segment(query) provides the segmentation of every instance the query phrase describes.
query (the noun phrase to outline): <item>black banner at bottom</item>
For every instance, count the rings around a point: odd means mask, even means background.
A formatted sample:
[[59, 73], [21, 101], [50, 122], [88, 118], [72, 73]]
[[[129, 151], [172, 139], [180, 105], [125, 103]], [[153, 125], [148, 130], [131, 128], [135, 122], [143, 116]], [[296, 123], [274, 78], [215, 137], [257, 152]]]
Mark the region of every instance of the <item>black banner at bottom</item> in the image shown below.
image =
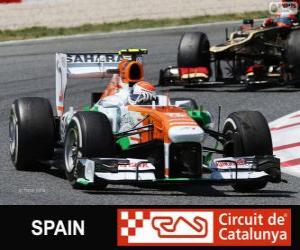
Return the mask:
[[1, 227], [0, 232], [2, 245], [5, 244], [23, 246], [33, 246], [37, 244], [44, 246], [55, 246], [59, 247], [64, 243], [87, 248], [112, 249], [128, 249], [133, 247], [150, 249], [160, 247], [172, 248], [177, 247], [186, 248], [186, 247], [207, 249], [211, 247], [215, 249], [239, 249], [243, 247], [250, 249], [300, 249], [299, 240], [300, 206], [262, 207], [244, 207], [234, 206], [230, 207], [218, 206], [194, 206], [190, 207], [132, 206], [124, 207], [102, 206], [0, 206]]

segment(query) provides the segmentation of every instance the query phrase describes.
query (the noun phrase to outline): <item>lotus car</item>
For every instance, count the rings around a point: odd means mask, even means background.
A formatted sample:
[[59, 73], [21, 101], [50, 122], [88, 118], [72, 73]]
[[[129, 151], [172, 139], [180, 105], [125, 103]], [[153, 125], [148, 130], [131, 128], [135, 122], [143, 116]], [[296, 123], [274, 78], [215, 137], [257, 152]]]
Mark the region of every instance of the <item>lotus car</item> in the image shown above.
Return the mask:
[[300, 26], [298, 22], [287, 25], [280, 25], [279, 21], [275, 23], [274, 21], [265, 26], [255, 26], [253, 20], [244, 20], [243, 24], [238, 31], [234, 31], [228, 37], [228, 29], [226, 29], [226, 37], [223, 43], [211, 46], [208, 36], [204, 33], [199, 31], [195, 32], [189, 32], [182, 35], [179, 44], [177, 56], [177, 66], [171, 66], [161, 69], [159, 83], [162, 86], [176, 86], [195, 87], [211, 85], [236, 84], [242, 84], [248, 87], [262, 86], [262, 84], [274, 84], [283, 86], [289, 84], [300, 87], [300, 51], [299, 47], [300, 33]]

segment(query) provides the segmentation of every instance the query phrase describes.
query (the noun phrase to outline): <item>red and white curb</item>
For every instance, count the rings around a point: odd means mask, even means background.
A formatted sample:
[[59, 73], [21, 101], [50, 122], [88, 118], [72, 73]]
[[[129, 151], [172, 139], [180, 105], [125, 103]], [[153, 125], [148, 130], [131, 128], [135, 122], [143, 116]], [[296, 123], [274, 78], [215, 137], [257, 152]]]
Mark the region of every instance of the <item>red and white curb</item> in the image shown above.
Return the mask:
[[269, 124], [271, 131], [273, 143], [273, 147], [274, 153], [277, 157], [281, 159], [281, 168], [282, 172], [296, 176], [300, 178], [300, 110], [295, 112], [288, 115], [278, 119], [270, 123]]

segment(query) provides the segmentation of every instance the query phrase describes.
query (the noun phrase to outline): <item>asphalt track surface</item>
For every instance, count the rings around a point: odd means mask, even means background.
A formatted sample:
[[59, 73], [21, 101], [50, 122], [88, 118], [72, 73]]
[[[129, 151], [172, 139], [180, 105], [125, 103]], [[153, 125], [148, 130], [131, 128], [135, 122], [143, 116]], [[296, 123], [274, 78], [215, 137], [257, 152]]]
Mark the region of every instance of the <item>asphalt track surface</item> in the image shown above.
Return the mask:
[[[25, 96], [39, 96], [49, 98], [54, 104], [55, 76], [55, 52], [97, 52], [114, 51], [121, 48], [134, 47], [149, 48], [149, 55], [145, 57], [146, 69], [146, 80], [157, 82], [159, 69], [175, 63], [178, 41], [183, 32], [189, 30], [200, 30], [207, 32], [212, 44], [222, 42], [225, 35], [224, 29], [229, 26], [232, 30], [237, 24], [216, 24], [196, 27], [120, 33], [91, 35], [80, 37], [8, 44], [0, 44], [0, 204], [74, 204], [123, 205], [254, 205], [285, 205], [300, 204], [300, 182], [298, 178], [287, 175], [282, 176], [287, 180], [289, 184], [270, 184], [262, 191], [255, 193], [237, 193], [229, 186], [208, 186], [204, 185], [176, 188], [157, 189], [153, 188], [147, 189], [120, 185], [110, 186], [104, 191], [83, 191], [73, 190], [61, 171], [53, 168], [36, 172], [19, 172], [15, 170], [10, 160], [8, 138], [8, 122], [9, 110], [14, 99]], [[208, 110], [217, 115], [218, 105], [222, 105], [222, 123], [229, 113], [240, 110], [260, 110], [270, 121], [300, 109], [299, 92], [292, 87], [277, 87], [248, 92], [244, 87], [234, 87], [215, 87], [196, 89], [187, 89], [175, 87], [168, 88], [160, 91], [168, 91], [171, 96], [177, 97], [181, 96], [194, 98]], [[90, 102], [90, 92], [103, 89], [104, 83], [96, 80], [78, 80], [73, 81], [68, 93], [68, 103], [78, 108]]]

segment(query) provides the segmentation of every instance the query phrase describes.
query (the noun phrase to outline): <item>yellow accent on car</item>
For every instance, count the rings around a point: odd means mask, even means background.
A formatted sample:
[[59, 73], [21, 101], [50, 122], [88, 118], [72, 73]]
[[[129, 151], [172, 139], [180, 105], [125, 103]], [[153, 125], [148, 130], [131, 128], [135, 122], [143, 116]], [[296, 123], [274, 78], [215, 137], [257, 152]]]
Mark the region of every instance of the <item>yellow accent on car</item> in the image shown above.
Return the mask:
[[129, 49], [123, 49], [119, 50], [118, 54], [120, 55], [128, 53], [135, 53], [139, 54], [137, 53], [143, 54], [147, 54], [148, 52], [148, 50], [147, 49], [131, 48]]

